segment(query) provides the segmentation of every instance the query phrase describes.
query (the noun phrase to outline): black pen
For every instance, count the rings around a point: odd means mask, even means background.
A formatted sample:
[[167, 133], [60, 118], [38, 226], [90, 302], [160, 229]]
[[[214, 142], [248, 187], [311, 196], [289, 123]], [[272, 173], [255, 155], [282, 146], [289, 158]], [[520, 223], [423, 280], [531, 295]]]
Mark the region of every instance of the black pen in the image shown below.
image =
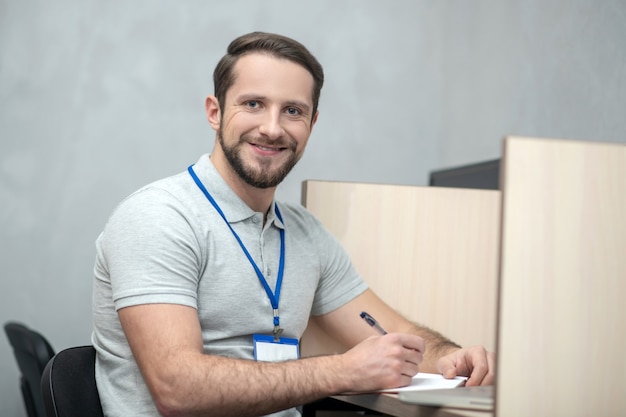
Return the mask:
[[387, 334], [387, 332], [376, 320], [376, 319], [366, 312], [360, 312], [360, 317], [364, 320], [371, 326], [376, 329], [379, 333], [383, 335]]

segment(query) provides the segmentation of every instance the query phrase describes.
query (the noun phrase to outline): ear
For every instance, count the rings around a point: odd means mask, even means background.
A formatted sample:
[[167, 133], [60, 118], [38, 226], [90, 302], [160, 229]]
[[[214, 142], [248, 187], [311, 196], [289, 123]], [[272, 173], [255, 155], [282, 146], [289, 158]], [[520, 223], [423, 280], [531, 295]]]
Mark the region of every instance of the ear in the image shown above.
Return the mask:
[[313, 128], [317, 121], [319, 115], [319, 111], [316, 111], [316, 112], [311, 121], [310, 130], [311, 133], [313, 129]]
[[205, 104], [205, 108], [208, 122], [215, 131], [218, 131], [220, 128], [221, 115], [219, 103], [215, 96], [209, 95], [206, 99]]

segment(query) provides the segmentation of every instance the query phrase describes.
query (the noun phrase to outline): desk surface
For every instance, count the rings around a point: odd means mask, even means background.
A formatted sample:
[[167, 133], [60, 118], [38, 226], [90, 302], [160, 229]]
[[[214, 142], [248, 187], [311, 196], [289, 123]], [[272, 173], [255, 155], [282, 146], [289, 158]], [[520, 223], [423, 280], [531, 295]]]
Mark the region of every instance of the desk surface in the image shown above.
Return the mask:
[[479, 411], [422, 406], [406, 403], [401, 401], [396, 394], [364, 394], [362, 395], [343, 395], [333, 396], [332, 398], [355, 405], [392, 416], [399, 417], [494, 417], [493, 411]]

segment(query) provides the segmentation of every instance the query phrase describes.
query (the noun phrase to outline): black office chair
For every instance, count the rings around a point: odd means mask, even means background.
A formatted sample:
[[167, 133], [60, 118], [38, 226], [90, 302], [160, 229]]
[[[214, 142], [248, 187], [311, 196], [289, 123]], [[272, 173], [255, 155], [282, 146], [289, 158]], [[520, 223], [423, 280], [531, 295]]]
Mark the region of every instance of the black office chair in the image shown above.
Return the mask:
[[47, 363], [54, 355], [54, 350], [44, 336], [22, 324], [17, 322], [8, 322], [3, 326], [13, 350], [21, 374], [20, 379], [20, 386], [24, 402], [28, 417], [45, 417], [45, 413], [40, 388], [40, 382], [42, 374]]
[[103, 413], [95, 379], [95, 362], [96, 352], [94, 346], [73, 347], [62, 350], [51, 359], [45, 368], [41, 381], [41, 389], [47, 417], [80, 417], [84, 416], [95, 417], [103, 417]]

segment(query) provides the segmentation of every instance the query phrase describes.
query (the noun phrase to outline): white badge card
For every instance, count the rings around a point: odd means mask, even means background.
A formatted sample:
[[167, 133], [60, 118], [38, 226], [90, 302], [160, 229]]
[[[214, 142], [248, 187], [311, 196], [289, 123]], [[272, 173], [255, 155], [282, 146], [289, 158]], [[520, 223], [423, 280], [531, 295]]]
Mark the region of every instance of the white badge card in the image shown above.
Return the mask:
[[299, 358], [299, 344], [298, 339], [292, 338], [284, 338], [282, 337], [277, 340], [273, 336], [267, 335], [255, 334], [253, 336], [254, 348], [254, 356], [256, 360], [261, 361], [276, 362], [297, 359]]

